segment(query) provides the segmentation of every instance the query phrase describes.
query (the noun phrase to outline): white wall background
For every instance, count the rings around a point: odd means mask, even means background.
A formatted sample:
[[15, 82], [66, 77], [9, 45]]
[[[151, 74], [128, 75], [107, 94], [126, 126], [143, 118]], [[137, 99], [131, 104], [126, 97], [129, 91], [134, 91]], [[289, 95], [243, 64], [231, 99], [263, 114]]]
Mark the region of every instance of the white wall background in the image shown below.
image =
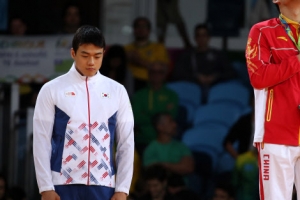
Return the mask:
[[[155, 12], [156, 0], [106, 0], [104, 4], [104, 30], [106, 39], [108, 44], [126, 44], [132, 41], [132, 29], [131, 27], [133, 19], [138, 16], [146, 16], [151, 20], [153, 27], [151, 35], [151, 40], [156, 41], [155, 28]], [[206, 18], [206, 9], [208, 0], [180, 0], [180, 8], [181, 14], [185, 22], [186, 26], [191, 42], [194, 43], [193, 33], [194, 27], [196, 24], [205, 22]], [[228, 50], [244, 50], [246, 45], [247, 38], [249, 30], [249, 26], [240, 30], [240, 37], [228, 38]], [[183, 47], [183, 44], [175, 26], [171, 24], [167, 27], [166, 47]], [[211, 46], [218, 48], [222, 48], [222, 38], [218, 37], [213, 37], [211, 41]], [[246, 5], [245, 16], [245, 24], [248, 25], [247, 21], [249, 17], [251, 0], [245, 0]]]

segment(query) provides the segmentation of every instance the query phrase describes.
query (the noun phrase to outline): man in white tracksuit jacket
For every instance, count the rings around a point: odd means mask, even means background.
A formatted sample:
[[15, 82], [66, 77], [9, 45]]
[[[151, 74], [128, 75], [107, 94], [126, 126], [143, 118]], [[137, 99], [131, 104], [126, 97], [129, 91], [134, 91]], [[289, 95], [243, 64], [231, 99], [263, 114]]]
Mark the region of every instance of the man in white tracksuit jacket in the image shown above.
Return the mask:
[[[134, 142], [133, 131], [134, 121], [130, 102], [126, 91], [122, 85], [100, 74], [99, 70], [101, 66], [105, 47], [105, 40], [100, 30], [92, 26], [83, 26], [77, 30], [73, 39], [71, 53], [74, 63], [68, 73], [46, 83], [41, 89], [36, 102], [33, 124], [33, 149], [36, 174], [39, 189], [43, 200], [125, 200], [129, 192], [133, 170]], [[116, 154], [114, 154], [114, 146], [116, 142]]]

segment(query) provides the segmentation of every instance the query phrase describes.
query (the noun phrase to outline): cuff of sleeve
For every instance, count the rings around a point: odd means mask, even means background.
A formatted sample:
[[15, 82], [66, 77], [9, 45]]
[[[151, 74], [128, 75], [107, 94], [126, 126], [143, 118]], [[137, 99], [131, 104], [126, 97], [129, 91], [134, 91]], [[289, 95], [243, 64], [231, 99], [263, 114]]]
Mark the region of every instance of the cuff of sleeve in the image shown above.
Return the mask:
[[39, 189], [39, 193], [43, 193], [41, 192], [48, 191], [55, 190], [54, 187], [55, 186], [45, 186], [40, 188]]
[[123, 187], [116, 187], [115, 190], [115, 192], [122, 192], [126, 194], [127, 196], [129, 194], [129, 190], [127, 188]]

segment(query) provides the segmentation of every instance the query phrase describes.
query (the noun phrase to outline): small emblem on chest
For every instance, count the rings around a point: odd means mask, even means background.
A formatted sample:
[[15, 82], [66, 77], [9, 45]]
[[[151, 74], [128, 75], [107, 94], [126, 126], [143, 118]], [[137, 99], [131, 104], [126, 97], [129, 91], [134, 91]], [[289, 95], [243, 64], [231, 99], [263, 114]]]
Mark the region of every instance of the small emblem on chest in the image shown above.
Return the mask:
[[106, 93], [102, 93], [101, 97], [104, 98], [110, 98], [110, 94]]
[[65, 96], [76, 96], [75, 92], [65, 92]]

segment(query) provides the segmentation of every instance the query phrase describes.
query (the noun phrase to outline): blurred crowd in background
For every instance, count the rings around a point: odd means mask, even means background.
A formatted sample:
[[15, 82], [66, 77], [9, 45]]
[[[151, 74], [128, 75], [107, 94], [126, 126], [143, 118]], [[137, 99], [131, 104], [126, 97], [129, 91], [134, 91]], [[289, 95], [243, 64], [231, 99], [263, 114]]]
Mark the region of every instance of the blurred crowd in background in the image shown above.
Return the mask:
[[[146, 17], [142, 16], [135, 18], [132, 22], [132, 42], [126, 45], [116, 44], [109, 44], [105, 52], [103, 64], [99, 72], [124, 85], [130, 97], [135, 120], [135, 153], [134, 172], [131, 189], [128, 199], [135, 200], [158, 200], [162, 199], [191, 200], [258, 200], [258, 174], [257, 153], [252, 144], [253, 130], [253, 92], [248, 77], [246, 64], [244, 60], [244, 52], [237, 52], [233, 56], [230, 52], [210, 47], [212, 32], [210, 24], [206, 23], [195, 23], [192, 40], [188, 37], [184, 20], [181, 16], [177, 0], [161, 0], [157, 2], [156, 24], [158, 32], [156, 41], [150, 39], [150, 34], [153, 28], [150, 20]], [[79, 3], [73, 1], [63, 6], [61, 24], [55, 31], [35, 29], [34, 23], [22, 17], [21, 13], [10, 17], [8, 29], [1, 34], [13, 36], [24, 36], [38, 34], [73, 34], [83, 24], [95, 24], [95, 22], [89, 23]], [[6, 174], [0, 174], [0, 200], [12, 200], [39, 199], [37, 189], [34, 197], [28, 196], [28, 192], [19, 185], [8, 185]], [[20, 110], [34, 107], [36, 97], [43, 83], [20, 84]], [[250, 18], [252, 24], [271, 17], [271, 5], [269, 1], [259, 0], [253, 2], [253, 13]], [[166, 27], [168, 23], [174, 24], [184, 44], [182, 48], [172, 49], [165, 46], [166, 34]]]

